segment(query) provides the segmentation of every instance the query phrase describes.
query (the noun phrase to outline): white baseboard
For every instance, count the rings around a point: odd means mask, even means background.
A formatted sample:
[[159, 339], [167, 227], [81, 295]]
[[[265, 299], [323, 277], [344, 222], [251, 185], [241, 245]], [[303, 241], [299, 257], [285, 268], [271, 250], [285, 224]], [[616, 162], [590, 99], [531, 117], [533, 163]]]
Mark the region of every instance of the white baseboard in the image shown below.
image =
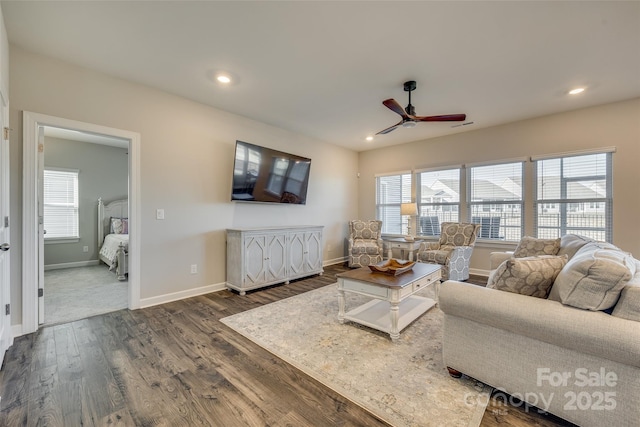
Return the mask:
[[220, 291], [227, 289], [224, 282], [220, 283], [187, 290], [153, 297], [142, 299], [140, 301], [140, 308], [144, 308], [180, 300], [192, 297]]
[[23, 335], [23, 331], [22, 324], [18, 324], [16, 325], [11, 325], [11, 330], [12, 336], [13, 338], [18, 337]]
[[44, 267], [44, 271], [70, 268], [83, 267], [99, 265], [100, 261], [98, 260], [87, 260], [89, 261], [84, 261], [65, 263], [45, 265]]
[[346, 262], [347, 261], [347, 257], [339, 257], [341, 258], [336, 258], [329, 260], [324, 260], [323, 263], [323, 267], [330, 266], [328, 265], [333, 265]]

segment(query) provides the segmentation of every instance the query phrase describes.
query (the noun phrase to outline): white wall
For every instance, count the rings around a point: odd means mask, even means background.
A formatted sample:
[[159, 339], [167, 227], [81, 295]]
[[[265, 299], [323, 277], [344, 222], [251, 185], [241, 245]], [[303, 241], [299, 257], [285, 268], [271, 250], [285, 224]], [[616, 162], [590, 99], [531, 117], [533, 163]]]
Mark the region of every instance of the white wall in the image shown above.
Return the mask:
[[[132, 83], [31, 53], [12, 45], [10, 58], [12, 103], [11, 107], [12, 147], [11, 157], [12, 213], [14, 230], [21, 230], [22, 190], [22, 114], [23, 110], [141, 133], [141, 300], [225, 282], [225, 229], [232, 227], [307, 224], [324, 226], [324, 260], [342, 259], [348, 220], [357, 216], [357, 153], [311, 138], [228, 113], [138, 84]], [[312, 158], [307, 204], [303, 206], [230, 203], [232, 167], [236, 139]], [[12, 289], [12, 324], [21, 322], [21, 238], [19, 232], [12, 235]], [[155, 220], [156, 208], [165, 208], [165, 221]], [[190, 275], [190, 264], [198, 264], [199, 275]]]
[[[558, 153], [614, 146], [618, 149], [613, 156], [613, 184], [614, 228], [613, 243], [640, 258], [640, 227], [638, 223], [640, 208], [640, 98], [488, 128], [391, 147], [361, 152], [359, 156], [359, 170], [361, 174], [358, 189], [360, 218], [375, 218], [375, 174], [432, 167], [527, 157], [534, 155]], [[525, 189], [527, 202], [525, 206], [525, 235], [533, 235], [533, 203], [532, 162], [526, 162]], [[480, 270], [487, 270], [489, 266], [488, 256], [491, 251], [509, 249], [484, 246], [478, 243], [472, 256], [471, 267]]]

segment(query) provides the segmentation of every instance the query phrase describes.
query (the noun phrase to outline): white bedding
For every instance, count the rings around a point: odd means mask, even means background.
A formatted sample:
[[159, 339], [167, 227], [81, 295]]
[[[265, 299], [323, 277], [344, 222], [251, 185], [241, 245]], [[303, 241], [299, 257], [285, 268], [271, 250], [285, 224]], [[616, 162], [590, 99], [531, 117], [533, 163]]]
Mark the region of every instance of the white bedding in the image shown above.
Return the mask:
[[124, 243], [125, 248], [125, 252], [128, 252], [129, 236], [128, 234], [109, 234], [105, 236], [105, 238], [102, 247], [100, 251], [101, 258], [109, 261], [110, 269], [113, 270], [117, 265], [117, 258], [116, 254], [120, 243]]

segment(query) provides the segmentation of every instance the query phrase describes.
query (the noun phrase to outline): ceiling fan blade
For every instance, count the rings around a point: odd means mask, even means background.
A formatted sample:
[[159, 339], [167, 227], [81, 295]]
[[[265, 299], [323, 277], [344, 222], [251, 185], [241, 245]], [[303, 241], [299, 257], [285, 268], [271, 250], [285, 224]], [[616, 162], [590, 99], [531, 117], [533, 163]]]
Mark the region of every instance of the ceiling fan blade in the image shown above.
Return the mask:
[[394, 130], [398, 127], [402, 125], [404, 122], [405, 121], [400, 121], [400, 122], [379, 132], [376, 133], [376, 135], [389, 133]]
[[396, 113], [400, 115], [405, 119], [409, 118], [409, 117], [403, 108], [396, 100], [392, 99], [387, 99], [382, 102], [387, 108], [388, 108]]
[[435, 122], [458, 121], [464, 121], [466, 118], [466, 114], [452, 114], [450, 115], [426, 116], [417, 116], [413, 118], [417, 121], [424, 122]]

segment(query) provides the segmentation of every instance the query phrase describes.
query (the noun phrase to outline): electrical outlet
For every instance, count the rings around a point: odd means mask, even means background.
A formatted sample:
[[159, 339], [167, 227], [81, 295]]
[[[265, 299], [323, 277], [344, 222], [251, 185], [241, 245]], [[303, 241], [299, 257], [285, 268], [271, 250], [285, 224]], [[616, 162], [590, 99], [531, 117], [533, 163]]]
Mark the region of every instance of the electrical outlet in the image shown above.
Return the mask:
[[83, 252], [86, 253], [90, 250], [89, 249], [88, 246], [83, 246]]
[[191, 267], [191, 274], [197, 274], [198, 270], [197, 272], [197, 264], [192, 264]]
[[332, 251], [332, 247], [331, 245], [327, 245], [327, 252], [331, 252]]

